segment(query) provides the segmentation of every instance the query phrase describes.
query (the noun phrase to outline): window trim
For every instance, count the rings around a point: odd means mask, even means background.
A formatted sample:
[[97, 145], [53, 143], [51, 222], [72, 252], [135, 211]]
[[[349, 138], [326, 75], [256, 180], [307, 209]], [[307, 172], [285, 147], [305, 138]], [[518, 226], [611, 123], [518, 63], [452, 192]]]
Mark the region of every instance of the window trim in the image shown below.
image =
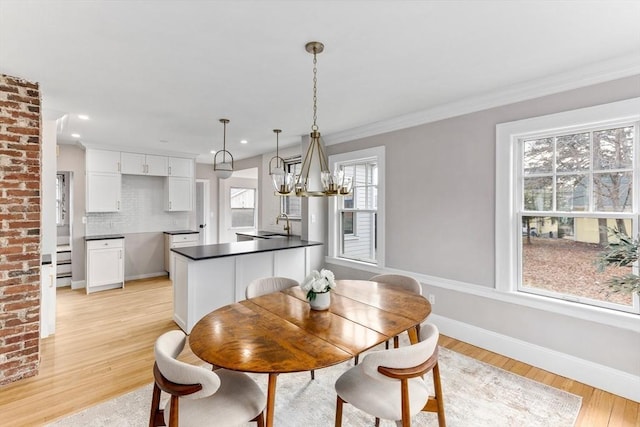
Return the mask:
[[385, 146], [379, 146], [361, 150], [353, 151], [329, 156], [329, 169], [334, 170], [337, 164], [356, 161], [356, 160], [370, 158], [376, 158], [378, 166], [378, 185], [377, 191], [378, 195], [377, 218], [377, 241], [376, 262], [372, 263], [341, 257], [339, 255], [339, 239], [337, 235], [339, 227], [338, 208], [336, 198], [334, 197], [329, 198], [328, 209], [328, 253], [327, 260], [336, 263], [347, 266], [357, 266], [366, 265], [381, 268], [385, 267], [385, 212], [385, 155]]
[[[516, 294], [525, 298], [533, 298], [534, 296], [517, 290], [519, 269], [518, 262], [518, 246], [521, 235], [513, 230], [520, 230], [518, 223], [519, 218], [515, 210], [518, 194], [518, 158], [518, 140], [525, 135], [529, 136], [535, 133], [542, 134], [546, 133], [551, 134], [558, 131], [569, 132], [589, 127], [614, 126], [622, 122], [640, 121], [640, 98], [632, 98], [626, 100], [511, 122], [496, 125], [496, 198], [495, 231], [495, 287], [498, 292]], [[636, 165], [640, 164], [637, 162], [640, 150], [636, 149], [634, 153]], [[638, 201], [633, 200], [636, 209]], [[585, 304], [578, 304], [579, 310]], [[602, 310], [615, 311], [606, 308]]]
[[[239, 186], [235, 186], [231, 185], [228, 190], [229, 192], [229, 220], [231, 223], [229, 227], [230, 230], [240, 230], [253, 229], [257, 228], [258, 211], [257, 206], [257, 189], [254, 187]], [[240, 190], [249, 190], [253, 191], [253, 208], [235, 208], [231, 207], [231, 203], [232, 197], [231, 193], [233, 189]], [[253, 209], [253, 225], [249, 226], [233, 226], [233, 213], [234, 209]]]
[[[287, 202], [292, 199], [289, 198], [296, 196], [281, 196], [280, 199], [280, 213], [284, 213], [288, 216], [290, 221], [301, 221], [302, 217], [302, 212], [298, 215], [294, 215], [289, 213], [287, 207]], [[286, 172], [291, 172], [291, 166], [298, 164], [302, 165], [302, 157], [299, 155], [295, 156], [284, 159], [284, 163], [283, 167]], [[294, 178], [295, 180], [295, 173]]]
[[[67, 181], [66, 177], [64, 173], [56, 173], [56, 227], [64, 226], [68, 225], [66, 206], [66, 193]], [[61, 196], [58, 198], [58, 194]]]

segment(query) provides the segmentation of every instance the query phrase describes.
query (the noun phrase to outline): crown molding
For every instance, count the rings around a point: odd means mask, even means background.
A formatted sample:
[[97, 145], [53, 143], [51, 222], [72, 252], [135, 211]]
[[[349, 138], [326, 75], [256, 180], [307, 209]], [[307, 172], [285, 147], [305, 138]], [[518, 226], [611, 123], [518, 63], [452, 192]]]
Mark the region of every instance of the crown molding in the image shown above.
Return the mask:
[[442, 105], [434, 108], [413, 113], [330, 134], [324, 135], [323, 139], [326, 145], [331, 145], [408, 128], [445, 119], [553, 94], [640, 74], [640, 54], [636, 54], [615, 58], [602, 62], [595, 63], [570, 71], [543, 78], [530, 81], [493, 92]]

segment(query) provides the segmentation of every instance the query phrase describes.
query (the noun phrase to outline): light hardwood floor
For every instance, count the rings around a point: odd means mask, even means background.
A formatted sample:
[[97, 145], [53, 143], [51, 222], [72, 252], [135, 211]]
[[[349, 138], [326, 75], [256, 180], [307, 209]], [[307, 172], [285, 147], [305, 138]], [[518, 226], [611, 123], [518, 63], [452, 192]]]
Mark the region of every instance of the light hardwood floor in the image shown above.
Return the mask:
[[[55, 335], [41, 341], [41, 366], [39, 375], [0, 388], [0, 426], [38, 426], [140, 387], [152, 381], [153, 345], [155, 339], [165, 331], [178, 328], [171, 319], [172, 311], [172, 285], [165, 277], [127, 282], [124, 290], [113, 290], [87, 295], [82, 291], [75, 291], [65, 288], [58, 290], [57, 330]], [[576, 425], [580, 427], [599, 427], [640, 426], [640, 404], [562, 377], [442, 335], [440, 342], [443, 346], [512, 372], [582, 396], [582, 408]], [[187, 350], [180, 358], [193, 363], [199, 360]]]

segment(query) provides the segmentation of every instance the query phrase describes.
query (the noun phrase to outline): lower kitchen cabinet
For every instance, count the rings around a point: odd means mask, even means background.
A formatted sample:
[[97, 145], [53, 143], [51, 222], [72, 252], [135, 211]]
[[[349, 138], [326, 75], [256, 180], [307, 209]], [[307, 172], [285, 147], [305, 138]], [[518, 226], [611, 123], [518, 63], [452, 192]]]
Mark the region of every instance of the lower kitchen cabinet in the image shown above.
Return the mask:
[[92, 238], [88, 237], [86, 243], [86, 292], [89, 293], [102, 290], [124, 287], [124, 237]]
[[173, 276], [172, 272], [174, 267], [174, 257], [171, 248], [176, 248], [194, 246], [199, 245], [199, 233], [195, 231], [176, 231], [172, 232], [165, 232], [165, 241], [164, 245], [165, 249], [164, 260], [164, 269], [169, 273], [169, 277], [171, 280]]

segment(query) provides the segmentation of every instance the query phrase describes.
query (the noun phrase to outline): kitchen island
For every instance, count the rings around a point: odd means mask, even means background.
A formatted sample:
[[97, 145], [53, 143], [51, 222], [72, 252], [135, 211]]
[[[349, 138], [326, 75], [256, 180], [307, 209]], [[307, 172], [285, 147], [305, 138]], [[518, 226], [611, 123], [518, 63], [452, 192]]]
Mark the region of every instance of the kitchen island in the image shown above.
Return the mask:
[[323, 243], [303, 240], [296, 236], [280, 237], [221, 244], [195, 246], [170, 249], [174, 253], [175, 261], [173, 274], [174, 304], [174, 321], [188, 334], [197, 321], [210, 312], [223, 306], [245, 299], [245, 288], [255, 278], [277, 276], [292, 278], [300, 282], [311, 271], [311, 259], [310, 250]]

